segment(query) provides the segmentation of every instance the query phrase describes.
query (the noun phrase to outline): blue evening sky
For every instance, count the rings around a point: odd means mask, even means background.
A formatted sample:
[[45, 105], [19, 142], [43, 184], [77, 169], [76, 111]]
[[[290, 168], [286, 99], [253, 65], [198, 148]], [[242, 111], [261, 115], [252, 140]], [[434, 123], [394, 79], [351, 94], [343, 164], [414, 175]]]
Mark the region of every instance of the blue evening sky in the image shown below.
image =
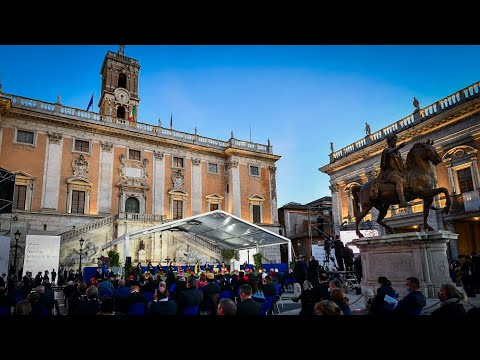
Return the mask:
[[[306, 203], [329, 194], [329, 177], [317, 169], [329, 162], [330, 141], [337, 150], [365, 136], [365, 121], [374, 132], [412, 113], [412, 100], [414, 95], [424, 107], [480, 80], [480, 46], [438, 45], [373, 45], [246, 46], [234, 45], [190, 46], [126, 45], [125, 55], [139, 60], [141, 68], [139, 82], [140, 103], [138, 111], [138, 122], [156, 124], [160, 116], [164, 127], [169, 127], [170, 113], [173, 113], [173, 129], [193, 133], [196, 126], [199, 135], [227, 141], [232, 130], [236, 139], [245, 140], [250, 141], [265, 144], [269, 138], [275, 154], [283, 156], [277, 163], [277, 186], [279, 207], [291, 201]], [[63, 105], [85, 109], [94, 91], [94, 111], [98, 111], [98, 103], [101, 83], [100, 70], [106, 51], [118, 51], [117, 45], [69, 46], [13, 46], [0, 46], [0, 79], [4, 92], [54, 103], [57, 95], [61, 95]]]

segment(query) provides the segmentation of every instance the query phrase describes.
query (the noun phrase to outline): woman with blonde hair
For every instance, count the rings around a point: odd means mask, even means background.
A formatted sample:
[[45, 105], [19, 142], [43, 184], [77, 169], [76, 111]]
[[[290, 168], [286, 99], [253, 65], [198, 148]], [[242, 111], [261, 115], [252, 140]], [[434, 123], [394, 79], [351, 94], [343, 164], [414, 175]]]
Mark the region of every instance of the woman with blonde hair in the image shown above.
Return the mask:
[[315, 304], [315, 311], [316, 315], [344, 315], [342, 311], [335, 302], [334, 302], [330, 300], [323, 300]]

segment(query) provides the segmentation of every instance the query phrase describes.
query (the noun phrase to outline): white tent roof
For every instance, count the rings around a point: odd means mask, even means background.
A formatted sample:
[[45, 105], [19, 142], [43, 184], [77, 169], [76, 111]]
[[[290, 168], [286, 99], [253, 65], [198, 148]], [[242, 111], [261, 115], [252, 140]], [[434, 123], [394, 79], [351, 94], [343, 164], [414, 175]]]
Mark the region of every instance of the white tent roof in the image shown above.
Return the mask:
[[290, 244], [290, 239], [287, 238], [221, 210], [213, 211], [185, 218], [127, 233], [107, 243], [103, 248], [105, 249], [123, 241], [142, 237], [148, 234], [165, 231], [182, 231], [191, 233], [208, 242], [220, 248], [228, 248], [238, 250], [284, 244]]

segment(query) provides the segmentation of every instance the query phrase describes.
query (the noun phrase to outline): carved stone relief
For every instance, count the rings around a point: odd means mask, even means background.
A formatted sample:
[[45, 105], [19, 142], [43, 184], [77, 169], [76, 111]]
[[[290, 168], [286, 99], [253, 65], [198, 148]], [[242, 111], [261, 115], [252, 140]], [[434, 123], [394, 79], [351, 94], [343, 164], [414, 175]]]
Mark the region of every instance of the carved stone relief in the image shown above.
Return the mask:
[[113, 147], [113, 143], [105, 141], [101, 141], [101, 146], [103, 151], [110, 152], [111, 152]]
[[236, 168], [237, 168], [239, 163], [238, 162], [238, 161], [233, 160], [228, 162], [227, 163], [227, 169]]
[[88, 172], [88, 162], [85, 158], [84, 155], [80, 155], [76, 160], [75, 158], [72, 162], [73, 174], [75, 176], [86, 177], [86, 173]]
[[201, 163], [201, 159], [199, 158], [193, 158], [192, 160], [192, 164], [196, 166], [200, 165]]
[[60, 142], [63, 137], [63, 135], [59, 133], [47, 132], [50, 143], [56, 144], [60, 144]]
[[173, 188], [176, 190], [184, 190], [184, 176], [181, 170], [177, 170], [176, 172], [172, 174]]

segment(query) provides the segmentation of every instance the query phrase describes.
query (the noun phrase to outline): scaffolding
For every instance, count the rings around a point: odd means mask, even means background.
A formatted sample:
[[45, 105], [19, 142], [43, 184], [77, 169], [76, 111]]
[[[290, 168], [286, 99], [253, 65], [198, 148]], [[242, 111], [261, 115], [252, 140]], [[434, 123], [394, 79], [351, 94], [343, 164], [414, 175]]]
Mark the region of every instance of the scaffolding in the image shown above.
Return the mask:
[[[332, 207], [331, 203], [320, 203], [311, 206], [307, 206], [308, 216], [308, 227], [310, 243], [313, 244], [313, 230], [317, 231], [319, 235], [324, 238], [324, 248], [325, 254], [322, 265], [324, 268], [328, 268], [331, 260], [334, 264], [334, 259], [331, 255], [331, 245], [333, 242], [334, 226], [332, 212]], [[314, 224], [312, 221], [312, 217], [316, 217], [316, 221]], [[330, 234], [328, 234], [324, 231], [328, 229], [330, 230]]]

